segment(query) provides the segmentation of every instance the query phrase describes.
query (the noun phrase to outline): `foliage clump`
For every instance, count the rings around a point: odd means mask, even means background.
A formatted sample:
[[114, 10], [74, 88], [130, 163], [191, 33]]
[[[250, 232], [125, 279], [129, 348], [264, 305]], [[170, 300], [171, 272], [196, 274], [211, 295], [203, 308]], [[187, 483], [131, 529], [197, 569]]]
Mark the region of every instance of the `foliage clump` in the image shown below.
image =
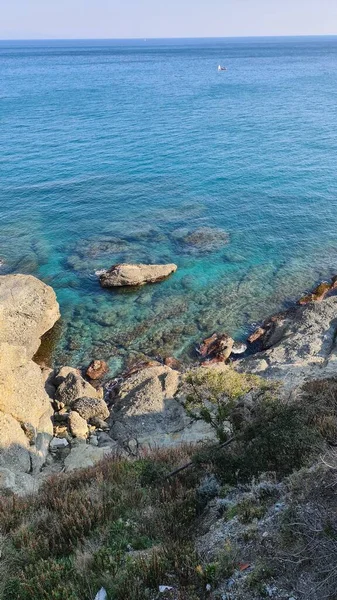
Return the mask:
[[267, 382], [260, 377], [250, 374], [240, 373], [230, 367], [220, 369], [214, 368], [201, 368], [188, 372], [185, 377], [183, 391], [185, 398], [185, 408], [194, 419], [201, 419], [210, 424], [215, 430], [220, 441], [225, 441], [233, 431], [233, 422], [237, 415], [235, 411], [241, 399], [250, 392], [255, 394], [260, 393], [272, 392], [276, 386]]

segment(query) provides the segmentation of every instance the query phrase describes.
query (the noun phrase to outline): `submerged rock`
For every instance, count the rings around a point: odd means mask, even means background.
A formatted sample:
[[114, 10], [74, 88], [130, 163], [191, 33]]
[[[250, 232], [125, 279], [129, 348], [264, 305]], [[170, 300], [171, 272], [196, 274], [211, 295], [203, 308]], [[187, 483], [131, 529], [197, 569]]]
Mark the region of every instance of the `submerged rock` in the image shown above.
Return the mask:
[[108, 270], [100, 275], [99, 280], [102, 287], [139, 286], [148, 283], [153, 283], [161, 281], [165, 279], [177, 270], [177, 266], [173, 264], [158, 265], [130, 264], [124, 263], [120, 264], [114, 265]]
[[178, 230], [174, 233], [174, 237], [187, 252], [191, 252], [208, 253], [218, 251], [229, 243], [229, 237], [228, 233], [219, 228], [204, 226], [206, 227], [201, 227], [192, 231]]

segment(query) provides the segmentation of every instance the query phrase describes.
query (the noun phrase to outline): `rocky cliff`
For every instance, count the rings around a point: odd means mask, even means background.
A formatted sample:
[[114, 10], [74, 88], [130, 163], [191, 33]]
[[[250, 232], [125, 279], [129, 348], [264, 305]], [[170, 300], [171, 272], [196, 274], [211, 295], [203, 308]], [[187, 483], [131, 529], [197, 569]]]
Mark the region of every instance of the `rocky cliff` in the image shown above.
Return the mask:
[[38, 472], [45, 459], [53, 430], [51, 418], [53, 412], [41, 369], [32, 359], [40, 344], [41, 336], [50, 329], [60, 317], [59, 309], [54, 290], [32, 276], [20, 275], [7, 275], [0, 277], [0, 483], [1, 487], [9, 487], [15, 491], [30, 490], [34, 488], [34, 475]]

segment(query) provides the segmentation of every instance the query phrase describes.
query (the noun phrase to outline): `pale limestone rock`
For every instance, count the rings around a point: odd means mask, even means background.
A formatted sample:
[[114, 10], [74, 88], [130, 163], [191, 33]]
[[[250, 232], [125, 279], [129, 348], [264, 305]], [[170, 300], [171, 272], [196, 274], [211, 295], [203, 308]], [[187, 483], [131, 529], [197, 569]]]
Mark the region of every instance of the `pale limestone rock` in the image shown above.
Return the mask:
[[[65, 471], [70, 471], [81, 468], [86, 468], [92, 466], [107, 456], [112, 454], [114, 450], [110, 447], [99, 448], [92, 445], [86, 445], [82, 444], [72, 448], [70, 454], [66, 458], [64, 462], [65, 467]], [[115, 450], [118, 451], [118, 446], [116, 442]]]
[[66, 438], [61, 438], [55, 437], [51, 440], [49, 445], [51, 450], [55, 450], [57, 449], [64, 448], [68, 447], [69, 444]]
[[120, 393], [110, 417], [112, 424], [110, 432], [111, 437], [123, 445], [128, 445], [131, 441], [136, 439], [141, 446], [176, 446], [183, 442], [191, 442], [195, 443], [204, 440], [214, 439], [214, 433], [210, 426], [203, 422], [195, 422], [187, 415], [181, 402], [175, 398], [180, 380], [180, 373], [166, 366], [155, 366], [139, 371], [127, 379], [121, 386]]
[[0, 277], [0, 343], [8, 343], [13, 346], [18, 346], [26, 348], [27, 358], [32, 358], [39, 347], [41, 336], [51, 328], [60, 317], [59, 308], [53, 289], [31, 275], [5, 275]]
[[29, 423], [37, 429], [41, 417], [49, 412], [49, 418], [52, 414], [52, 410], [49, 397], [46, 392], [40, 367], [32, 361], [23, 361], [18, 366], [8, 361], [5, 355], [1, 353], [3, 346], [0, 349], [0, 410], [10, 415], [19, 421]]
[[29, 441], [19, 423], [11, 416], [0, 411], [0, 467], [7, 468], [13, 471], [19, 471], [29, 473], [31, 468], [31, 458]]
[[236, 368], [241, 371], [256, 373], [261, 376], [282, 381], [286, 389], [294, 388], [306, 381], [312, 379], [319, 379], [337, 376], [337, 296], [326, 298], [320, 303], [311, 303], [304, 306], [298, 306], [291, 309], [272, 322], [272, 327], [268, 333], [267, 350], [255, 354], [236, 363]]
[[86, 439], [88, 432], [88, 426], [86, 420], [81, 417], [79, 413], [75, 411], [71, 411], [69, 414], [69, 426], [71, 433], [74, 437]]
[[101, 395], [101, 391], [98, 391], [80, 376], [72, 372], [70, 372], [65, 379], [57, 389], [55, 399], [60, 402], [63, 402], [65, 406], [71, 406], [77, 399], [85, 397], [95, 398], [99, 398]]
[[64, 366], [59, 369], [55, 375], [53, 384], [57, 387], [56, 388], [61, 385], [69, 374], [70, 373], [74, 374], [76, 376], [81, 376], [81, 373], [79, 369], [67, 366]]
[[18, 472], [14, 472], [6, 468], [0, 467], [0, 489], [5, 489], [10, 491], [20, 496], [36, 492], [39, 486], [39, 482], [31, 475], [26, 473]]
[[104, 287], [138, 286], [148, 283], [153, 283], [161, 281], [165, 279], [177, 270], [177, 266], [174, 264], [154, 265], [135, 264], [125, 264], [113, 265], [110, 269], [104, 272], [100, 276], [100, 284]]

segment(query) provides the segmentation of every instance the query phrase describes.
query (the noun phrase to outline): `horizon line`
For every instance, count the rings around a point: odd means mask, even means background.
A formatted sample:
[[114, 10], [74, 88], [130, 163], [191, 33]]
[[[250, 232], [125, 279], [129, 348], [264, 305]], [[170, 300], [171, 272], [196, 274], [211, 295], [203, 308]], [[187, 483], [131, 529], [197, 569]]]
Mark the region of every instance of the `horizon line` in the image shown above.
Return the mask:
[[179, 36], [165, 37], [148, 37], [144, 36], [136, 37], [113, 37], [109, 38], [103, 37], [68, 37], [62, 38], [54, 37], [46, 38], [42, 37], [22, 38], [0, 38], [0, 42], [30, 42], [39, 41], [43, 42], [62, 41], [149, 41], [172, 40], [211, 40], [240, 39], [263, 39], [267, 38], [271, 39], [288, 38], [320, 38], [337, 37], [337, 33], [333, 33], [329, 34], [288, 34], [266, 35], [240, 35], [218, 36], [187, 36], [183, 37]]

